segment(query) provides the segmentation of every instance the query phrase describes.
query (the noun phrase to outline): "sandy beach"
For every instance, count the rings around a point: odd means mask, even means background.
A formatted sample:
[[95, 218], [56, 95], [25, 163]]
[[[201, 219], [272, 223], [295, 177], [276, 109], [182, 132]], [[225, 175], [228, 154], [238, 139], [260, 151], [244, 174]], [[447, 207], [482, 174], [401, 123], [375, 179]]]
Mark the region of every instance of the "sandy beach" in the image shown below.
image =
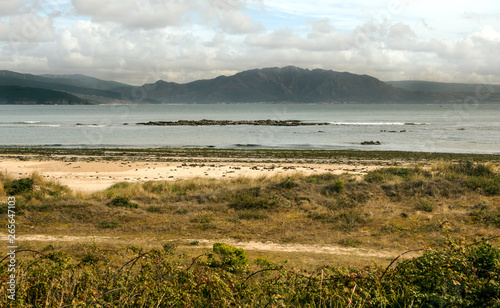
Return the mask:
[[360, 175], [380, 166], [360, 164], [334, 164], [312, 163], [301, 164], [291, 163], [271, 163], [222, 161], [218, 160], [201, 162], [193, 160], [193, 162], [150, 162], [125, 160], [111, 161], [100, 161], [87, 157], [82, 157], [75, 161], [70, 162], [62, 158], [55, 159], [45, 158], [41, 160], [29, 158], [7, 158], [0, 156], [0, 171], [5, 172], [17, 178], [27, 177], [35, 172], [50, 180], [55, 180], [76, 191], [92, 192], [102, 190], [118, 182], [138, 182], [187, 179], [199, 177], [216, 179], [242, 177], [255, 177], [279, 175], [288, 175], [299, 173], [306, 175], [330, 172], [336, 174], [348, 173]]

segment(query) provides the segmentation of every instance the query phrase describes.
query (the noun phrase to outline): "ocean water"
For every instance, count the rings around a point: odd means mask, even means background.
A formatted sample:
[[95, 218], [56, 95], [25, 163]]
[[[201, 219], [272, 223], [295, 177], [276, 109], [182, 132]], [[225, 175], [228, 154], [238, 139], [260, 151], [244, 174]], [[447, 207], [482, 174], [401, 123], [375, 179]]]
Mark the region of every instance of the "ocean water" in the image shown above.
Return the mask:
[[[21, 146], [25, 145], [73, 147], [146, 147], [169, 146], [206, 146], [222, 148], [250, 148], [392, 150], [434, 152], [479, 153], [500, 154], [500, 104], [474, 104], [451, 104], [290, 104], [233, 104], [153, 105], [39, 106], [0, 105], [0, 146]], [[139, 126], [137, 122], [160, 121], [197, 120], [201, 119], [220, 120], [300, 120], [306, 122], [328, 122], [330, 125], [318, 126], [277, 127], [271, 126]], [[365, 141], [379, 141], [382, 145], [360, 145]]]

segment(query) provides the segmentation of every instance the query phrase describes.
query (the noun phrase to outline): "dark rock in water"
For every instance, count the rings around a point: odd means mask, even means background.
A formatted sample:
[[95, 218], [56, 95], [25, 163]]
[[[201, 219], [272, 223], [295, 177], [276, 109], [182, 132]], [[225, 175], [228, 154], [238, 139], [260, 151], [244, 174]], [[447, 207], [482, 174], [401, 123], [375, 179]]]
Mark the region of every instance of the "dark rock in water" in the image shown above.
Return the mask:
[[211, 120], [204, 119], [200, 120], [190, 120], [168, 121], [152, 121], [144, 123], [137, 123], [137, 125], [164, 126], [201, 126], [218, 125], [222, 126], [227, 125], [251, 125], [274, 126], [296, 126], [325, 125], [329, 125], [329, 123], [309, 123], [302, 122], [298, 120], [257, 120], [243, 120], [239, 121], [225, 120]]
[[382, 144], [378, 141], [365, 141], [360, 143], [362, 144], [360, 145], [380, 145]]

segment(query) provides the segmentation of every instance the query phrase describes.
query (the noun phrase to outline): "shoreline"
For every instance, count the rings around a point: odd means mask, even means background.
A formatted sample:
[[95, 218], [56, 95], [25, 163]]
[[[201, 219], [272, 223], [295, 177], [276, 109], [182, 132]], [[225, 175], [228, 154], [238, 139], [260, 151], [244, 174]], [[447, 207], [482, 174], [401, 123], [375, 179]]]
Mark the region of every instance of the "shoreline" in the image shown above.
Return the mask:
[[415, 164], [427, 165], [436, 161], [486, 161], [500, 164], [500, 155], [476, 154], [367, 151], [287, 150], [272, 150], [250, 149], [242, 150], [203, 148], [130, 148], [118, 149], [96, 148], [69, 149], [32, 147], [27, 148], [0, 148], [0, 172], [5, 172], [17, 178], [27, 177], [36, 172], [48, 180], [54, 180], [75, 191], [88, 192], [102, 191], [119, 182], [142, 183], [149, 181], [166, 181], [185, 180], [197, 178], [214, 179], [231, 179], [241, 177], [254, 178], [276, 176], [290, 176], [296, 174], [308, 175], [325, 173], [340, 174], [344, 173], [361, 176], [374, 169], [390, 166], [403, 166]]
[[275, 175], [290, 176], [298, 173], [305, 175], [328, 173], [338, 174], [347, 173], [355, 175], [362, 175], [381, 166], [367, 164], [341, 164], [301, 163], [254, 162], [222, 161], [212, 160], [200, 162], [193, 158], [187, 158], [182, 162], [164, 162], [129, 160], [118, 160], [110, 161], [97, 159], [93, 156], [74, 158], [60, 157], [53, 159], [47, 157], [43, 159], [33, 159], [26, 156], [16, 159], [10, 158], [6, 159], [0, 155], [0, 171], [4, 171], [17, 178], [29, 177], [32, 173], [38, 173], [46, 179], [56, 181], [75, 191], [90, 192], [102, 191], [119, 182], [142, 183], [149, 181], [167, 181], [186, 180], [198, 178], [213, 179], [231, 179], [241, 177], [255, 178], [277, 176]]

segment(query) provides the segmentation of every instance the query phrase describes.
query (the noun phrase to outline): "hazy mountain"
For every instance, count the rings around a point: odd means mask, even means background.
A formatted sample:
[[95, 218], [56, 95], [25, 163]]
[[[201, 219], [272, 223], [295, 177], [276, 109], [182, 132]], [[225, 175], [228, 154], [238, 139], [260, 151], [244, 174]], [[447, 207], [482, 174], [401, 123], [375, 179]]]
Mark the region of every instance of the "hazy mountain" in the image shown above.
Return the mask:
[[57, 104], [61, 105], [84, 104], [92, 104], [87, 100], [85, 100], [70, 94], [62, 92], [37, 88], [31, 88], [15, 86], [0, 86], [0, 104]]
[[477, 89], [481, 93], [486, 93], [486, 91], [493, 93], [500, 93], [500, 85], [488, 85], [476, 84], [454, 83], [447, 83], [437, 82], [421, 81], [408, 80], [404, 81], [387, 81], [384, 82], [395, 87], [415, 91], [447, 92], [471, 93], [475, 93]]
[[109, 90], [114, 87], [128, 88], [127, 85], [111, 81], [105, 81], [82, 75], [41, 75], [23, 74], [4, 70], [0, 72], [0, 86], [13, 86], [37, 88], [60, 91], [66, 92], [71, 94], [100, 102], [100, 98], [108, 100], [111, 99], [118, 100], [122, 100], [122, 94], [118, 91]]
[[196, 81], [184, 84], [161, 81], [143, 86], [143, 90], [149, 97], [165, 103], [192, 103], [241, 102], [362, 102], [368, 103], [385, 102], [438, 102], [459, 100], [461, 95], [450, 93], [445, 94], [419, 91], [411, 91], [394, 87], [368, 75], [358, 75], [350, 73], [318, 69], [310, 70], [289, 66], [282, 68], [269, 68], [249, 70], [230, 76], [220, 76], [213, 79]]
[[[231, 76], [220, 76], [214, 79], [200, 80], [182, 84], [160, 80], [155, 83], [137, 87], [113, 81], [107, 81], [79, 74], [69, 75], [40, 75], [24, 74], [8, 71], [0, 71], [0, 86], [31, 88], [25, 96], [18, 88], [1, 88], [0, 93], [0, 101], [5, 102], [11, 101], [20, 102], [24, 99], [28, 102], [38, 102], [31, 96], [34, 92], [33, 88], [56, 91], [53, 101], [58, 101], [62, 92], [79, 97], [82, 103], [214, 103], [226, 102], [230, 103], [253, 102], [299, 102], [308, 103], [313, 102], [358, 103], [435, 103], [460, 102], [474, 94], [478, 85], [462, 84], [451, 84], [417, 81], [405, 81], [383, 82], [371, 76], [317, 69], [312, 70], [289, 66], [281, 68], [270, 68], [247, 70]], [[500, 86], [496, 85], [489, 88], [483, 88], [481, 94], [494, 88], [497, 93], [488, 94], [488, 101], [500, 102]], [[39, 95], [44, 95], [44, 101], [52, 101], [45, 96], [50, 92], [39, 91]], [[71, 98], [71, 103], [79, 103]], [[19, 95], [16, 99], [13, 95]]]
[[62, 75], [52, 74], [46, 74], [38, 76], [48, 78], [55, 82], [64, 84], [68, 84], [76, 86], [95, 89], [102, 90], [109, 90], [113, 91], [118, 88], [130, 88], [133, 86], [113, 81], [103, 80], [96, 78], [80, 74], [66, 74]]

